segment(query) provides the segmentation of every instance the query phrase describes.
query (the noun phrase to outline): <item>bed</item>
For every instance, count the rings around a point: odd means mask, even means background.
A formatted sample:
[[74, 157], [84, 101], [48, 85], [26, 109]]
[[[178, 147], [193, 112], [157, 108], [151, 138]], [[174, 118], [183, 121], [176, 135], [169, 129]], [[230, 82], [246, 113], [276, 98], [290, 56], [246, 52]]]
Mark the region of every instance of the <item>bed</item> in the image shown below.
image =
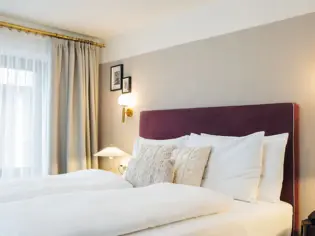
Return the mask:
[[209, 216], [199, 217], [192, 219], [166, 225], [146, 230], [133, 234], [129, 234], [129, 236], [150, 236], [165, 235], [188, 236], [223, 236], [227, 235], [240, 236], [260, 236], [273, 235], [282, 236], [291, 234], [292, 224], [292, 215], [293, 211], [291, 205], [285, 202], [273, 203], [262, 202], [252, 203], [247, 203], [240, 201], [234, 201], [232, 209], [227, 212]]
[[[283, 186], [281, 194], [281, 199], [282, 203], [280, 205], [270, 204], [250, 205], [246, 203], [235, 202], [234, 212], [229, 213], [233, 215], [236, 211], [241, 214], [243, 210], [237, 206], [243, 205], [252, 210], [251, 216], [241, 222], [234, 220], [232, 216], [228, 221], [221, 215], [207, 217], [173, 224], [139, 233], [139, 235], [159, 235], [163, 233], [166, 235], [175, 235], [171, 230], [184, 233], [179, 235], [217, 235], [215, 234], [202, 234], [202, 230], [213, 230], [207, 227], [216, 219], [223, 217], [217, 224], [223, 224], [221, 228], [218, 226], [218, 235], [225, 235], [219, 230], [235, 230], [234, 235], [239, 235], [235, 232], [239, 231], [240, 235], [258, 235], [258, 232], [252, 233], [248, 227], [267, 230], [273, 222], [279, 222], [278, 226], [283, 225], [274, 231], [283, 233], [287, 236], [286, 231], [292, 227], [292, 234], [297, 236], [298, 230], [299, 209], [298, 206], [298, 191], [299, 187], [298, 178], [299, 161], [298, 130], [299, 110], [297, 105], [292, 103], [282, 103], [280, 104], [271, 104], [205, 108], [199, 108], [168, 110], [142, 111], [140, 118], [140, 128], [139, 132], [141, 137], [151, 139], [169, 139], [174, 138], [192, 133], [209, 133], [217, 135], [232, 136], [241, 136], [260, 131], [265, 131], [267, 135], [271, 135], [289, 132], [289, 137], [285, 157]], [[197, 229], [193, 234], [188, 234], [188, 229]], [[271, 235], [271, 233], [261, 231], [263, 235]], [[261, 205], [266, 206], [262, 207], [267, 211], [261, 212]], [[201, 233], [198, 234], [201, 226]], [[274, 213], [279, 211], [279, 215]]]
[[259, 131], [265, 131], [267, 135], [283, 133], [289, 133], [289, 137], [285, 156], [283, 185], [280, 202], [275, 203], [261, 202], [255, 202], [251, 203], [234, 200], [232, 197], [210, 189], [178, 184], [160, 183], [134, 189], [129, 183], [119, 176], [100, 171], [85, 171], [63, 176], [50, 177], [40, 180], [22, 181], [0, 184], [0, 235], [13, 236], [41, 236], [43, 233], [48, 236], [66, 236], [70, 235], [91, 236], [111, 236], [122, 235], [145, 236], [165, 235], [184, 236], [223, 236], [227, 235], [244, 236], [287, 236], [298, 231], [298, 206], [297, 202], [298, 190], [298, 136], [298, 107], [294, 104], [287, 103], [283, 104], [275, 104], [227, 107], [182, 109], [174, 110], [145, 111], [141, 112], [140, 121], [140, 137], [154, 139], [167, 139], [174, 138], [192, 133], [206, 133], [229, 136], [243, 136]]

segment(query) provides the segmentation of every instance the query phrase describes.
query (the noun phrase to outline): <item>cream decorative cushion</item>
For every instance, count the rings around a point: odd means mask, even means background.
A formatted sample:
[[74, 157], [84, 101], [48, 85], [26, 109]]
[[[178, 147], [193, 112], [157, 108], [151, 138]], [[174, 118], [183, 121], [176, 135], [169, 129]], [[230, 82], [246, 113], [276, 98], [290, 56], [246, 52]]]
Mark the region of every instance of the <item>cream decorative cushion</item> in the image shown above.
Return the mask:
[[210, 155], [211, 147], [187, 147], [185, 148], [175, 149], [172, 154], [172, 157], [175, 161], [175, 170], [174, 183], [181, 184], [197, 186], [200, 186], [204, 172], [206, 166]]
[[168, 182], [172, 183], [174, 175], [174, 160], [171, 159], [172, 151], [177, 147], [173, 146], [150, 145], [142, 144], [140, 150], [138, 153], [136, 158], [130, 160], [126, 174], [125, 179], [131, 183], [135, 187], [141, 187], [146, 186], [157, 183]]

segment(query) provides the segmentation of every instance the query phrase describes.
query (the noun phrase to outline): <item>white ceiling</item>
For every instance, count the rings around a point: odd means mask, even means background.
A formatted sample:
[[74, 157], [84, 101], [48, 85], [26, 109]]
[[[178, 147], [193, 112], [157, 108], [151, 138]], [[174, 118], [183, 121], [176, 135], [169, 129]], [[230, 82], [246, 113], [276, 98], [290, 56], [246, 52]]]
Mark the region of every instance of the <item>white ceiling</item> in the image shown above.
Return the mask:
[[131, 32], [111, 38], [106, 41], [106, 48], [102, 50], [102, 63], [119, 60], [171, 47], [178, 45], [222, 35], [283, 20], [290, 18], [299, 16], [313, 12], [315, 12], [315, 0], [214, 0], [210, 3], [196, 8], [177, 16], [166, 22]]
[[143, 28], [162, 22], [197, 7], [209, 2], [211, 0], [0, 0], [0, 14], [12, 16], [32, 21], [38, 23], [100, 38], [105, 40], [111, 37], [126, 33], [126, 32]]
[[[105, 42], [106, 48], [102, 50], [102, 63], [130, 57], [182, 44], [225, 34], [282, 20], [309, 13], [315, 12], [315, 0], [0, 0], [0, 20], [10, 20], [18, 24], [47, 29], [31, 23], [43, 24], [47, 26], [96, 37]], [[57, 29], [52, 29], [57, 32], [62, 33]], [[72, 35], [69, 31], [65, 33]]]

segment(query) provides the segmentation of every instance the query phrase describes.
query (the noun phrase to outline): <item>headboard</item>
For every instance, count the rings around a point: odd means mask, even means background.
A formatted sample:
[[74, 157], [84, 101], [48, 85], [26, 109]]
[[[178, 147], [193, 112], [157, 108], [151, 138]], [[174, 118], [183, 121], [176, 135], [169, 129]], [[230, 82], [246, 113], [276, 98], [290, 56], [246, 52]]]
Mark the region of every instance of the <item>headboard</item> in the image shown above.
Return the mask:
[[299, 161], [298, 154], [298, 124], [299, 114], [297, 105], [290, 103], [283, 103], [279, 104], [272, 104], [256, 105], [238, 106], [184, 109], [168, 110], [142, 111], [140, 117], [140, 136], [145, 138], [156, 139], [167, 139], [174, 138], [192, 133], [208, 133], [216, 135], [235, 136], [242, 136], [261, 131], [265, 131], [267, 135], [279, 134], [289, 132], [289, 137], [285, 157], [283, 186], [281, 196], [281, 200], [289, 203], [293, 206], [294, 211], [293, 222], [293, 232], [298, 232], [298, 216], [299, 212], [298, 205], [298, 191], [299, 187], [298, 180]]

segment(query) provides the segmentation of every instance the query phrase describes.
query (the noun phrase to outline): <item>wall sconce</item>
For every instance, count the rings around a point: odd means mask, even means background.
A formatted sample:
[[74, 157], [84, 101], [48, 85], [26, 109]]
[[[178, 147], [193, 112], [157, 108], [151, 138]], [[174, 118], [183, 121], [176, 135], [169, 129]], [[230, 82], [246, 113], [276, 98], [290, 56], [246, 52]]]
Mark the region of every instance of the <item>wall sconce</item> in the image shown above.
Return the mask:
[[122, 106], [122, 123], [125, 123], [125, 117], [132, 117], [133, 115], [133, 109], [130, 107], [133, 107], [135, 104], [135, 100], [134, 96], [130, 93], [126, 94], [123, 94], [119, 96], [118, 100], [118, 104]]

